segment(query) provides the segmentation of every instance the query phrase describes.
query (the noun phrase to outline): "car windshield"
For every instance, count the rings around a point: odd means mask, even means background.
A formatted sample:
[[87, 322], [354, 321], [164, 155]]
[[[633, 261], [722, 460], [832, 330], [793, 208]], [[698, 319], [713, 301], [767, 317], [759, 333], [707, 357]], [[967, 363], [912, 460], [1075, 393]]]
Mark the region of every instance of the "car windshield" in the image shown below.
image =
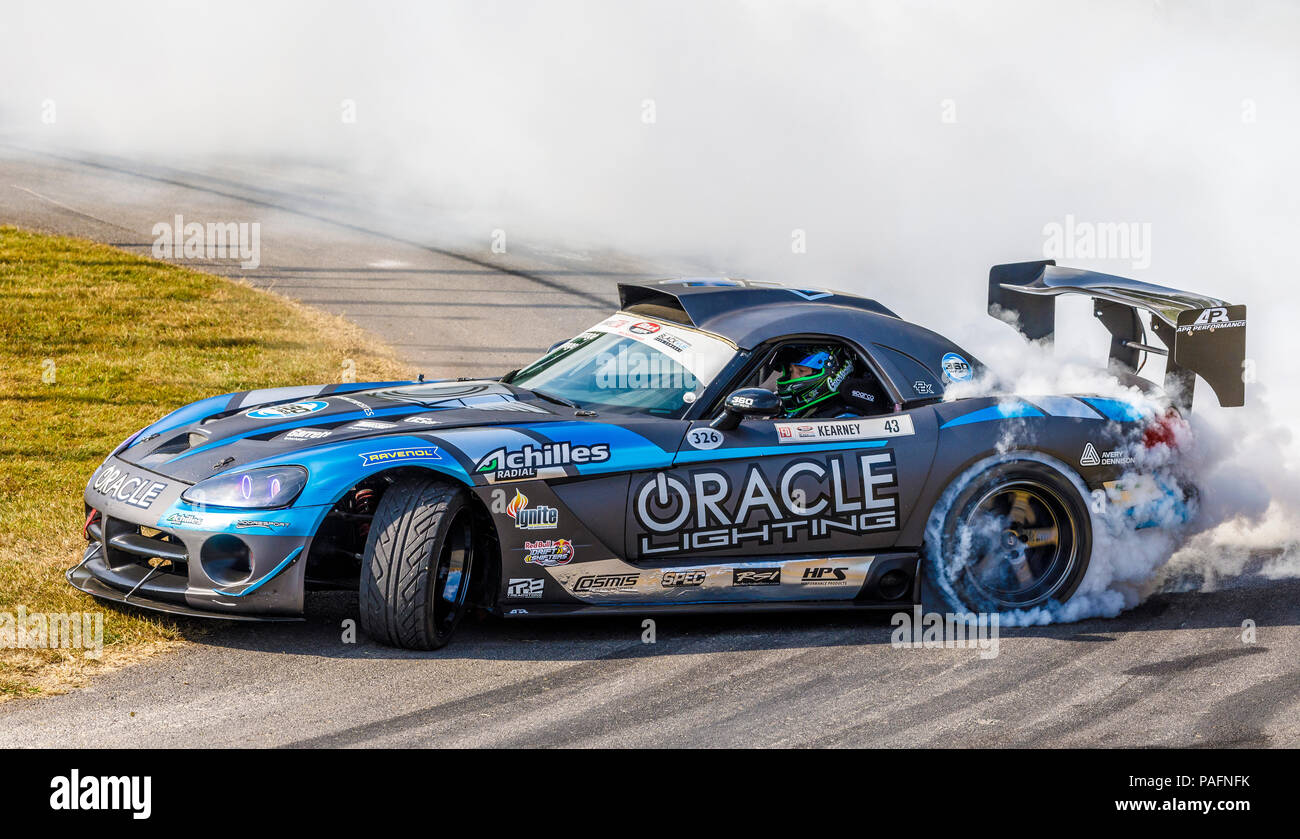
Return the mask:
[[729, 343], [708, 334], [665, 322], [619, 313], [553, 349], [515, 375], [509, 383], [586, 408], [680, 418], [737, 352]]

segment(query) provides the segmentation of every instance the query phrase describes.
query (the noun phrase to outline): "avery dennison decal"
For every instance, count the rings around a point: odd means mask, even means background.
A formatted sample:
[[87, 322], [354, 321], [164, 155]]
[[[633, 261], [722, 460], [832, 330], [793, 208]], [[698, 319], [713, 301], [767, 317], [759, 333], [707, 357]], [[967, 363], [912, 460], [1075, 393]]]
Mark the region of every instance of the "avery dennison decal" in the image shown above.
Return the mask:
[[364, 466], [411, 460], [442, 460], [441, 454], [435, 445], [426, 447], [399, 448], [376, 451], [360, 454]]
[[133, 474], [115, 466], [104, 466], [91, 484], [92, 491], [140, 509], [148, 509], [162, 492], [167, 488], [168, 483]]
[[914, 435], [912, 417], [906, 413], [896, 416], [856, 419], [794, 422], [781, 422], [775, 423], [779, 443], [813, 443], [827, 441], [859, 440]]
[[474, 467], [475, 472], [486, 476], [491, 480], [512, 480], [542, 477], [562, 476], [566, 466], [605, 462], [611, 458], [609, 444], [577, 445], [566, 442], [554, 442], [543, 444], [526, 444], [519, 449], [498, 448], [481, 457]]
[[249, 418], [258, 419], [285, 419], [310, 414], [323, 410], [329, 406], [328, 402], [321, 400], [312, 400], [249, 410], [245, 413]]
[[643, 556], [773, 545], [795, 545], [838, 535], [854, 536], [896, 530], [899, 525], [896, 464], [892, 449], [864, 453], [831, 455], [816, 459], [794, 459], [777, 467], [761, 462], [748, 464], [743, 472], [709, 468], [656, 473], [635, 486], [632, 498], [638, 554]]

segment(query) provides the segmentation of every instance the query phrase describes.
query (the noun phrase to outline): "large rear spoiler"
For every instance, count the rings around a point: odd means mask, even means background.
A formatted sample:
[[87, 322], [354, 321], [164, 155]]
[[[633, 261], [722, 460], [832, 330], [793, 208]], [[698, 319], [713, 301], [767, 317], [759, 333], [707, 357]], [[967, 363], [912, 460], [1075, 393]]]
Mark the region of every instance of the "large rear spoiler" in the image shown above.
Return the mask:
[[[1055, 297], [1064, 294], [1079, 294], [1093, 297], [1094, 313], [1111, 334], [1110, 359], [1112, 366], [1135, 373], [1142, 351], [1168, 356], [1164, 387], [1183, 409], [1191, 406], [1196, 374], [1207, 381], [1223, 407], [1243, 406], [1245, 390], [1242, 367], [1245, 359], [1246, 305], [1232, 305], [1218, 299], [1115, 276], [1058, 266], [1052, 260], [992, 266], [989, 277], [989, 313], [1002, 320], [1014, 315], [1014, 326], [1029, 340], [1052, 339], [1055, 327]], [[1151, 326], [1164, 348], [1147, 344], [1138, 308], [1151, 312]]]

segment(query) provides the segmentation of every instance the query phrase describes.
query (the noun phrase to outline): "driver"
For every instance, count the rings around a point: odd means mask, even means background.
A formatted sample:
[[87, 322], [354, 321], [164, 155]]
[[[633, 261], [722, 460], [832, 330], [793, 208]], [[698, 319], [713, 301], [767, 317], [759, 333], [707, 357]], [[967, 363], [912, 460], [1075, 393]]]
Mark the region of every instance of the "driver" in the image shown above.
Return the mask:
[[845, 404], [838, 390], [854, 369], [853, 361], [837, 348], [829, 346], [815, 346], [802, 349], [791, 357], [791, 361], [785, 365], [784, 376], [776, 381], [776, 391], [782, 402], [783, 415], [788, 418], [805, 418], [817, 416], [837, 416], [844, 412]]

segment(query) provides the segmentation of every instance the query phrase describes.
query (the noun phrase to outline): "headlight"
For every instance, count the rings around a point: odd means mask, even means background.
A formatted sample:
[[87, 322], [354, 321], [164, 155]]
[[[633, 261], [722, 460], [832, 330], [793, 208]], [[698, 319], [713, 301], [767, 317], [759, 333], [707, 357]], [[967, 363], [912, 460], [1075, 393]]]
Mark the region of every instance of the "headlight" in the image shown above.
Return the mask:
[[263, 468], [225, 474], [204, 480], [182, 493], [182, 500], [198, 506], [212, 506], [242, 508], [271, 508], [287, 506], [296, 498], [306, 484], [307, 474], [305, 469], [295, 466], [280, 466]]

